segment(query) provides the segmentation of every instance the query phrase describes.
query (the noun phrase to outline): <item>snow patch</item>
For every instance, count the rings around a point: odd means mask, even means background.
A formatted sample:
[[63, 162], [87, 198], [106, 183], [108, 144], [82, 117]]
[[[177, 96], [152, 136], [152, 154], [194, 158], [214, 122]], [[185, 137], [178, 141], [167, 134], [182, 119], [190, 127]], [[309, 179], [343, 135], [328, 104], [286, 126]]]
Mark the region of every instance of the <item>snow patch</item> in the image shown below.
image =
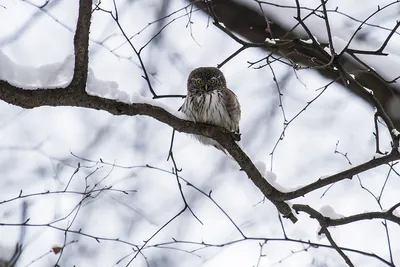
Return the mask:
[[282, 192], [289, 192], [293, 190], [294, 189], [288, 189], [281, 185], [276, 182], [277, 178], [277, 176], [274, 172], [270, 171], [266, 171], [264, 176], [265, 178], [273, 187]]
[[400, 133], [397, 129], [393, 129], [392, 132], [393, 135], [397, 137], [398, 135], [399, 137]]
[[301, 39], [299, 40], [303, 42], [303, 43], [312, 44], [312, 39], [305, 40]]
[[373, 157], [373, 159], [375, 159], [385, 156], [385, 155], [379, 153], [375, 153]]
[[4, 53], [0, 49], [0, 60], [1, 64], [0, 69], [0, 80], [4, 80], [15, 86], [27, 89], [48, 88], [48, 89], [64, 87], [68, 86], [72, 79], [74, 68], [74, 56], [72, 55], [66, 57], [63, 62], [43, 65], [34, 67], [18, 65]]
[[128, 93], [124, 91], [119, 90], [119, 84], [114, 81], [106, 81], [98, 79], [95, 75], [92, 69], [89, 68], [88, 75], [86, 90], [88, 94], [94, 95], [105, 98], [118, 100], [118, 101], [130, 104], [130, 97]]
[[398, 217], [400, 217], [400, 213], [397, 209], [393, 211], [392, 214]]
[[271, 184], [276, 184], [277, 175], [274, 172], [270, 171], [266, 171], [265, 174], [265, 179]]
[[369, 94], [374, 95], [374, 92], [370, 89], [363, 86], [363, 87]]
[[266, 172], [266, 165], [265, 163], [261, 161], [257, 161], [256, 163], [255, 161], [255, 165], [258, 170], [261, 174], [263, 176], [265, 176]]
[[130, 95], [125, 91], [119, 89], [119, 84], [114, 81], [106, 81], [98, 79], [95, 75], [93, 71], [89, 68], [87, 84], [86, 90], [88, 94], [110, 99], [116, 100], [124, 103], [131, 104], [135, 103], [138, 104], [147, 104], [159, 107], [174, 115], [174, 116], [184, 120], [190, 120], [184, 113], [180, 112], [175, 108], [170, 107], [163, 103], [155, 99], [147, 98], [137, 93]]
[[148, 104], [150, 105], [159, 107], [165, 110], [170, 113], [176, 117], [177, 117], [184, 120], [190, 120], [187, 116], [187, 115], [182, 112], [179, 111], [175, 108], [170, 107], [165, 104], [160, 102], [155, 99], [152, 99], [144, 97], [141, 95], [137, 93], [134, 93], [131, 97], [130, 99], [130, 103], [144, 104]]
[[278, 39], [273, 39], [267, 38], [266, 37], [265, 42], [272, 44], [276, 44], [276, 41], [274, 40], [280, 40]]
[[344, 218], [344, 216], [340, 214], [336, 213], [332, 207], [328, 205], [323, 205], [319, 210], [319, 211], [323, 216], [328, 217], [332, 219], [337, 219]]
[[313, 37], [317, 43], [318, 44], [320, 44], [316, 36], [314, 34]]
[[332, 56], [329, 46], [327, 47], [325, 47], [324, 50], [326, 52], [331, 56]]

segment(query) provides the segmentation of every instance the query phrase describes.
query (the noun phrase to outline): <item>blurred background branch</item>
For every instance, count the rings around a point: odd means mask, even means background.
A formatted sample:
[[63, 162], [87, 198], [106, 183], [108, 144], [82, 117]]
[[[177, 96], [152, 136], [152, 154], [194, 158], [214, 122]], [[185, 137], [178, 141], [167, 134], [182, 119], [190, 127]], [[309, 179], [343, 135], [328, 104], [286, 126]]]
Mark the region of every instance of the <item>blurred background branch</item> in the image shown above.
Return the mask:
[[[219, 21], [230, 31], [248, 40], [253, 43], [262, 43], [268, 38], [273, 39], [292, 40], [292, 46], [276, 51], [272, 50], [267, 46], [260, 47], [267, 52], [271, 52], [286, 56], [291, 61], [295, 64], [307, 66], [315, 66], [317, 65], [314, 59], [322, 59], [322, 64], [328, 63], [326, 58], [324, 59], [319, 51], [300, 41], [300, 39], [309, 39], [308, 35], [299, 33], [278, 20], [274, 19], [276, 15], [271, 7], [279, 7], [283, 9], [293, 9], [297, 6], [288, 6], [275, 4], [264, 1], [253, 1], [259, 4], [258, 8], [243, 1], [233, 0], [219, 0], [205, 1], [191, 0], [190, 2], [210, 16], [216, 15]], [[400, 105], [398, 86], [396, 84], [396, 78], [391, 81], [386, 81], [382, 76], [358, 58], [354, 50], [349, 51], [340, 56], [340, 63], [347, 72], [354, 74], [356, 82], [372, 90], [375, 96], [388, 113], [396, 128], [400, 128], [400, 117], [393, 106]], [[370, 100], [361, 94], [357, 83], [346, 84], [343, 80], [336, 81], [343, 85], [350, 91], [365, 101], [371, 104]], [[316, 68], [316, 71], [329, 80], [335, 80], [338, 76], [338, 72], [332, 68]], [[300, 8], [315, 16], [324, 16], [316, 10], [322, 5], [318, 5], [315, 9], [305, 8]], [[390, 38], [399, 26], [399, 23], [392, 29], [387, 29]], [[364, 35], [360, 34], [355, 36], [355, 38], [363, 41]], [[387, 5], [389, 7], [398, 3], [396, 0]], [[328, 10], [330, 15], [333, 12], [341, 13], [337, 10]], [[378, 55], [380, 51], [371, 51], [371, 54]], [[321, 43], [321, 47], [328, 47], [328, 43]], [[383, 10], [384, 7], [377, 7], [377, 11]], [[210, 3], [213, 11], [206, 7]], [[361, 21], [359, 25], [367, 25], [365, 22]], [[356, 21], [356, 19], [349, 17]]]

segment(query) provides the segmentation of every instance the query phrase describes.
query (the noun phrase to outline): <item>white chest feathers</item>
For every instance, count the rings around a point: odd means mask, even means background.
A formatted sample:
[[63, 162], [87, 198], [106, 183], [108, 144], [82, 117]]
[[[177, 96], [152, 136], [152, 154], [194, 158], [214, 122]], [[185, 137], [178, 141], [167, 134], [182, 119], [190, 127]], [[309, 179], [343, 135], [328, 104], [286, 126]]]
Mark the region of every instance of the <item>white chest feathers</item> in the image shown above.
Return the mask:
[[200, 122], [212, 124], [222, 127], [226, 128], [228, 130], [233, 130], [232, 120], [226, 108], [226, 105], [223, 96], [222, 97], [223, 92], [216, 90], [202, 94], [192, 95], [187, 97], [183, 106], [182, 111], [192, 120], [196, 122]]

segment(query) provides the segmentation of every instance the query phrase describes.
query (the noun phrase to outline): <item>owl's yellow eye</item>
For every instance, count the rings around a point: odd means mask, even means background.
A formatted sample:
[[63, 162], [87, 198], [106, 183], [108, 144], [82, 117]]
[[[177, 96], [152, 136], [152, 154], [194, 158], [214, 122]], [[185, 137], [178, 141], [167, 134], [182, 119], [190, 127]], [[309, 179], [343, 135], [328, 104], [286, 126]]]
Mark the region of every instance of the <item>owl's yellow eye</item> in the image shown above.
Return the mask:
[[209, 84], [211, 85], [215, 85], [216, 84], [216, 80], [215, 79], [211, 79], [210, 81], [209, 79]]
[[196, 81], [198, 85], [202, 86], [203, 84], [203, 80], [201, 79], [199, 79]]

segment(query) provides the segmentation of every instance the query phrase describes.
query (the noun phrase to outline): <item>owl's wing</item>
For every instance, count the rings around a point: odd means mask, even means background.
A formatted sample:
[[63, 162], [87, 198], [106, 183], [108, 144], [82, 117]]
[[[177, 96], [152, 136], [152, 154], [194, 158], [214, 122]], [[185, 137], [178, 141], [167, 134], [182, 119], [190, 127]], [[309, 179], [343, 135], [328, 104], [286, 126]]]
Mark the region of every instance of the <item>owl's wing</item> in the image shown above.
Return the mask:
[[223, 91], [225, 91], [224, 97], [226, 109], [232, 121], [233, 127], [232, 131], [239, 133], [239, 123], [241, 116], [241, 110], [239, 102], [236, 95], [232, 91], [227, 88]]

